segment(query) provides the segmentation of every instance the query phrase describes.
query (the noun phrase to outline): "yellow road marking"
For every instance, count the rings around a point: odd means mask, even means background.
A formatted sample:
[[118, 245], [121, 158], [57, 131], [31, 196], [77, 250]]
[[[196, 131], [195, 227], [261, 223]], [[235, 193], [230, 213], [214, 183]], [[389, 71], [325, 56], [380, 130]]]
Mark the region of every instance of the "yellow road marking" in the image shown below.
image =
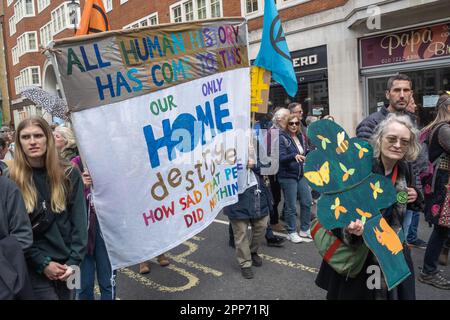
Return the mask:
[[274, 257], [264, 254], [260, 253], [259, 256], [268, 261], [292, 268], [313, 273], [318, 273], [318, 269], [316, 268], [309, 267], [299, 263], [295, 263], [291, 261], [286, 260], [279, 258]]
[[189, 272], [181, 268], [179, 268], [173, 265], [170, 265], [164, 268], [169, 269], [185, 277], [189, 281], [184, 286], [174, 287], [170, 287], [159, 284], [153, 281], [148, 278], [137, 273], [127, 268], [119, 269], [119, 272], [145, 286], [163, 292], [169, 292], [171, 293], [183, 291], [193, 288], [199, 284], [199, 280], [196, 276]]

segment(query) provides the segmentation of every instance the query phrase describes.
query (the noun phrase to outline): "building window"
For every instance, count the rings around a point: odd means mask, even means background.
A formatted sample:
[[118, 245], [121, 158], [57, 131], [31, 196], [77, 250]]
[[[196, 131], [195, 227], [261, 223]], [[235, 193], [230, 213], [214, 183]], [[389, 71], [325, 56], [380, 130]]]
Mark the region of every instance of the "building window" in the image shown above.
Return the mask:
[[181, 6], [179, 5], [172, 9], [173, 15], [173, 21], [176, 22], [182, 22], [182, 17]]
[[220, 0], [211, 0], [211, 18], [220, 17], [221, 17], [221, 4]]
[[183, 4], [184, 5], [185, 17], [185, 21], [190, 21], [194, 20], [194, 16], [193, 5], [192, 0], [190, 1], [188, 1]]
[[26, 32], [28, 33], [24, 33], [19, 37], [17, 39], [18, 55], [19, 57], [26, 53], [31, 52], [36, 52], [38, 51], [37, 42], [37, 32]]
[[38, 0], [38, 13], [39, 13], [44, 10], [44, 9], [50, 5], [50, 0]]
[[46, 47], [53, 39], [52, 27], [52, 23], [51, 21], [48, 23], [40, 28], [40, 43], [42, 47]]
[[28, 16], [33, 16], [35, 15], [34, 8], [34, 0], [25, 0], [25, 15]]
[[152, 13], [152, 14], [138, 20], [134, 22], [123, 27], [123, 29], [135, 28], [149, 26], [158, 24], [158, 14], [156, 13]]
[[16, 26], [15, 17], [14, 14], [9, 20], [9, 24], [10, 36], [14, 34], [15, 34], [16, 30]]
[[8, 0], [7, 2], [7, 6], [10, 6], [14, 0]]
[[112, 0], [104, 0], [105, 7], [105, 11], [108, 12], [112, 10], [113, 8]]
[[[68, 7], [68, 2], [64, 2], [64, 3], [55, 9], [51, 12], [51, 19], [53, 36], [66, 29], [73, 26], [69, 8]], [[76, 10], [76, 14], [77, 16], [75, 21], [80, 21], [81, 10]]]
[[19, 94], [25, 87], [34, 85], [39, 86], [41, 85], [40, 72], [40, 67], [38, 66], [32, 66], [21, 70], [19, 76], [15, 78], [15, 84], [16, 94]]
[[12, 57], [13, 65], [17, 65], [15, 64], [19, 63], [19, 58], [18, 47], [16, 46], [12, 48]]
[[197, 5], [198, 19], [206, 19], [207, 14], [206, 5], [206, 0], [197, 0]]
[[171, 22], [182, 22], [205, 19], [219, 17], [222, 15], [221, 4], [221, 0], [184, 0], [176, 3], [171, 6], [170, 5]]
[[249, 13], [257, 12], [258, 10], [258, 0], [246, 0], [246, 14], [251, 14]]
[[120, 0], [120, 3], [121, 5], [127, 2], [129, 0]]

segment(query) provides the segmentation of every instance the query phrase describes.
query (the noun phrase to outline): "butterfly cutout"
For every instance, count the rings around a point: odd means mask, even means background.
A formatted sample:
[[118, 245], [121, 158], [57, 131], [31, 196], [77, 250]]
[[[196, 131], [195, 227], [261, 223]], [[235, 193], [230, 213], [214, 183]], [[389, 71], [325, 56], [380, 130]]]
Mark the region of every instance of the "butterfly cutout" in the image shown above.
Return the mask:
[[331, 141], [327, 138], [321, 135], [317, 135], [317, 137], [320, 141], [321, 139], [321, 145], [324, 150], [326, 150], [327, 144], [327, 143], [331, 143]]
[[334, 210], [334, 212], [336, 220], [338, 220], [341, 213], [347, 213], [347, 209], [340, 204], [340, 199], [336, 197], [334, 205], [333, 205], [329, 208], [332, 210]]
[[375, 184], [371, 183], [370, 182], [370, 187], [371, 187], [373, 191], [373, 195], [374, 199], [377, 199], [378, 194], [384, 193], [383, 192], [383, 191], [380, 187], [380, 183], [378, 180]]
[[304, 175], [309, 181], [317, 186], [323, 186], [324, 184], [328, 184], [330, 180], [330, 172], [329, 163], [327, 160], [320, 168], [318, 171], [309, 171], [304, 173]]
[[359, 159], [362, 159], [364, 155], [364, 153], [368, 153], [369, 150], [367, 148], [363, 147], [359, 144], [358, 143], [354, 143], [355, 146], [359, 151], [358, 155]]
[[343, 178], [342, 176], [342, 181], [345, 182], [348, 180], [349, 176], [353, 175], [355, 172], [355, 168], [347, 169], [344, 164], [340, 163], [339, 164], [341, 169], [344, 173]]

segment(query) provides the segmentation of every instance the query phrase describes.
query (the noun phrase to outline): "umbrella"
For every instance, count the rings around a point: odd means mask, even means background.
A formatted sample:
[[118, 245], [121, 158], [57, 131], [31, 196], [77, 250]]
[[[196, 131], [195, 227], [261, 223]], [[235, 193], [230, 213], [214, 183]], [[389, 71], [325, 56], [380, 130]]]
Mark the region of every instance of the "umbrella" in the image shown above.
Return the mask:
[[52, 115], [65, 120], [68, 120], [66, 113], [68, 109], [67, 103], [63, 99], [56, 95], [48, 92], [41, 88], [36, 86], [26, 87], [20, 94], [24, 97], [28, 99], [37, 105], [41, 107], [46, 111]]

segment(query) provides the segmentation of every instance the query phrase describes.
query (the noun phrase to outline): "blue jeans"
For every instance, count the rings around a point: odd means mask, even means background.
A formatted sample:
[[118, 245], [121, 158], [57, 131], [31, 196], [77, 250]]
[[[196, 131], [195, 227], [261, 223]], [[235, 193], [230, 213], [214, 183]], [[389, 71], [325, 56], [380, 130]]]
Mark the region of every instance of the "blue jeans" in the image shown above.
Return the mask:
[[101, 300], [115, 300], [115, 287], [114, 290], [114, 298], [113, 295], [113, 287], [111, 283], [112, 271], [110, 262], [102, 234], [101, 236], [100, 226], [97, 219], [96, 224], [95, 249], [93, 255], [86, 255], [80, 267], [81, 271], [81, 289], [77, 291], [78, 300], [94, 300], [94, 292], [95, 274], [97, 274], [97, 280], [100, 288]]
[[437, 262], [442, 249], [443, 245], [447, 238], [449, 232], [449, 228], [443, 227], [435, 225], [429, 239], [424, 258], [424, 263], [422, 272], [426, 274], [433, 274], [437, 272]]
[[412, 216], [413, 218], [414, 211], [410, 210], [406, 210], [403, 220], [403, 224], [402, 226], [405, 237], [405, 239], [408, 234], [408, 231], [410, 227], [412, 220]]
[[413, 211], [413, 213], [411, 221], [408, 232], [407, 233], [407, 242], [411, 243], [418, 239], [417, 232], [420, 220], [421, 213], [419, 212]]
[[312, 200], [311, 191], [306, 180], [303, 176], [299, 181], [292, 179], [279, 178], [280, 185], [283, 191], [285, 204], [284, 209], [284, 216], [288, 233], [296, 232], [296, 207], [297, 199], [300, 199], [300, 231], [306, 232], [310, 229], [311, 207]]

